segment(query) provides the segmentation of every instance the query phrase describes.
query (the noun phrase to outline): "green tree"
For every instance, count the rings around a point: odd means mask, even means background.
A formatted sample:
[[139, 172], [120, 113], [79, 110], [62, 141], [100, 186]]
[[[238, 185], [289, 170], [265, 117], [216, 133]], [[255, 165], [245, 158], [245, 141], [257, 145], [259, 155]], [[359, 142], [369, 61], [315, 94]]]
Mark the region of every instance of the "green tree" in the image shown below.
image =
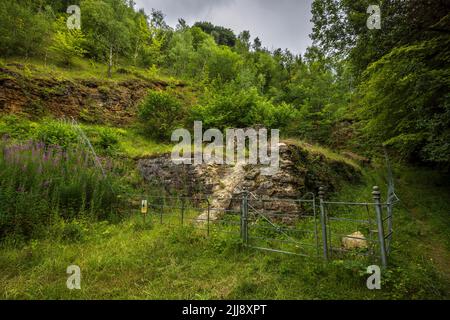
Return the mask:
[[131, 47], [129, 40], [131, 37], [131, 32], [133, 24], [133, 20], [126, 14], [130, 8], [122, 1], [118, 0], [83, 0], [81, 3], [82, 13], [82, 24], [86, 31], [90, 49], [95, 53], [107, 61], [108, 65], [108, 77], [112, 77], [112, 70], [114, 63], [114, 57], [125, 51]]
[[0, 1], [0, 55], [7, 56], [15, 55], [28, 57], [32, 56], [36, 56], [44, 54], [52, 36], [52, 25], [53, 13], [50, 7], [46, 7], [40, 11], [36, 11], [35, 4], [31, 1]]
[[314, 0], [312, 6], [312, 10], [314, 27], [311, 35], [315, 45], [323, 50], [328, 56], [350, 57], [354, 66], [355, 74], [359, 74], [365, 70], [369, 64], [379, 59], [396, 47], [417, 41], [428, 39], [434, 33], [448, 33], [450, 28], [435, 26], [448, 15], [448, 1], [442, 0], [425, 1], [421, 0], [389, 0], [380, 2], [380, 6], [382, 21], [380, 30], [371, 30], [365, 25], [369, 16], [367, 9], [373, 2], [369, 0]]
[[215, 40], [218, 45], [223, 45], [231, 47], [234, 47], [236, 43], [236, 36], [232, 30], [221, 26], [216, 26], [209, 22], [196, 22], [193, 27], [198, 27], [204, 31], [206, 33], [214, 37]]
[[198, 51], [197, 60], [200, 63], [204, 62], [204, 68], [206, 67], [208, 71], [210, 79], [219, 79], [222, 81], [231, 81], [237, 76], [239, 68], [241, 67], [243, 62], [241, 57], [236, 53], [232, 51], [230, 47], [216, 45], [212, 39], [208, 39], [203, 42]]
[[335, 63], [323, 56], [318, 48], [312, 47], [308, 49], [302, 62], [297, 64], [293, 72], [292, 77], [286, 85], [285, 94], [281, 99], [292, 104], [299, 112], [296, 134], [310, 141], [328, 144], [334, 144], [331, 140], [332, 132], [334, 125], [338, 120], [338, 116], [346, 109], [351, 98], [351, 94], [349, 90], [348, 79], [341, 69], [341, 63]]
[[151, 32], [148, 25], [147, 21], [147, 17], [144, 12], [141, 12], [135, 16], [134, 20], [132, 36], [133, 58], [133, 62], [136, 67], [139, 59], [138, 58], [143, 56], [148, 49], [149, 43], [151, 40]]
[[258, 38], [260, 37], [256, 37], [254, 40], [252, 47], [255, 51], [260, 51], [262, 48], [262, 43], [260, 39]]
[[176, 29], [177, 31], [181, 30], [185, 30], [189, 28], [188, 24], [187, 23], [183, 18], [179, 18], [178, 21], [178, 25], [177, 23]]
[[445, 36], [396, 48], [368, 68], [364, 75], [364, 80], [360, 86], [361, 102], [360, 116], [363, 121], [365, 132], [372, 141], [392, 146], [406, 159], [413, 160], [429, 161], [446, 165], [450, 164], [450, 96], [448, 88], [450, 87], [450, 58], [448, 54], [450, 50], [450, 38]]
[[54, 24], [56, 25], [55, 29], [57, 29], [56, 33], [54, 34], [53, 43], [50, 47], [50, 51], [54, 52], [64, 65], [68, 66], [72, 65], [73, 59], [76, 57], [81, 57], [87, 52], [82, 48], [85, 43], [85, 37], [82, 31], [78, 29], [74, 29], [70, 30], [66, 27], [66, 20], [63, 16]]
[[450, 20], [448, 1], [442, 0], [431, 1], [413, 0], [408, 1], [396, 0], [382, 1], [380, 5], [381, 13], [381, 30], [370, 30], [366, 25], [368, 15], [366, 11], [371, 1], [363, 0], [315, 0], [312, 5], [314, 27], [312, 35], [314, 42], [326, 56], [336, 59], [345, 59], [350, 64], [354, 79], [350, 80], [359, 88], [346, 117], [352, 117], [355, 110], [359, 116], [356, 128], [363, 130], [360, 142], [382, 143], [394, 147], [402, 157], [411, 160], [429, 161], [438, 164], [449, 164], [449, 97], [448, 92]]
[[249, 31], [245, 30], [238, 35], [238, 37], [236, 43], [236, 47], [237, 51], [241, 54], [245, 54], [249, 51], [251, 46], [250, 41], [251, 36]]

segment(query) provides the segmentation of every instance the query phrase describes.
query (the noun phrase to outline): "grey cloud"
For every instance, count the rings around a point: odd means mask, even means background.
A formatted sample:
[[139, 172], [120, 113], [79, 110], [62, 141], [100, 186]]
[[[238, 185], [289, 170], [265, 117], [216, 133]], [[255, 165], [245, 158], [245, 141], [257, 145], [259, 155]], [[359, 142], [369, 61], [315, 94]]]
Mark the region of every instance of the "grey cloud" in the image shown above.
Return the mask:
[[304, 53], [306, 49], [311, 43], [309, 37], [312, 27], [310, 22], [311, 16], [310, 9], [312, 0], [136, 0], [138, 8], [144, 7], [148, 13], [153, 8], [163, 11], [167, 16], [166, 20], [172, 26], [176, 25], [178, 18], [183, 18], [190, 24], [199, 21], [207, 21], [233, 29], [237, 34], [243, 30], [249, 30], [253, 37], [257, 36], [262, 40], [263, 44], [271, 49], [280, 48], [287, 48], [296, 53]]

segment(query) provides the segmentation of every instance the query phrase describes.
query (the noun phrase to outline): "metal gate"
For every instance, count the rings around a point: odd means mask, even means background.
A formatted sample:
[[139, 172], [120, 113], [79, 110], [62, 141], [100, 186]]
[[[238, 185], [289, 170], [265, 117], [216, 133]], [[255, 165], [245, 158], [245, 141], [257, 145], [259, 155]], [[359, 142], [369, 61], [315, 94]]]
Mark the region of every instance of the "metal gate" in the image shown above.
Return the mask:
[[314, 194], [310, 193], [304, 198], [298, 199], [261, 198], [255, 196], [251, 193], [244, 193], [242, 200], [242, 216], [241, 220], [242, 226], [242, 237], [245, 245], [252, 248], [268, 251], [298, 255], [303, 256], [317, 256], [319, 243], [318, 230], [318, 224], [316, 212], [316, 203]]
[[336, 258], [343, 259], [353, 259], [363, 257], [373, 260], [378, 260], [382, 266], [386, 266], [393, 234], [393, 206], [398, 201], [393, 188], [389, 188], [387, 202], [382, 203], [379, 188], [374, 186], [372, 194], [373, 202], [352, 202], [326, 201], [324, 189], [320, 188], [318, 201], [313, 193], [308, 193], [304, 198], [294, 199], [267, 197], [258, 197], [249, 192], [243, 192], [225, 201], [230, 205], [221, 207], [207, 197], [172, 197], [163, 195], [142, 197], [148, 205], [150, 220], [164, 224], [190, 225], [206, 232], [208, 236], [220, 233], [225, 233], [241, 238], [244, 245], [248, 247], [266, 251], [312, 257], [322, 257], [327, 260]]
[[382, 203], [379, 188], [375, 186], [372, 193], [373, 202], [350, 202], [328, 201], [324, 200], [325, 193], [323, 188], [319, 191], [321, 223], [321, 233], [323, 256], [326, 260], [336, 258], [344, 259], [360, 257], [366, 257], [372, 262], [376, 261], [383, 266], [387, 266], [387, 261], [390, 250], [390, 246], [393, 234], [392, 220], [393, 216], [393, 206], [395, 202], [395, 193], [388, 194], [388, 202]]

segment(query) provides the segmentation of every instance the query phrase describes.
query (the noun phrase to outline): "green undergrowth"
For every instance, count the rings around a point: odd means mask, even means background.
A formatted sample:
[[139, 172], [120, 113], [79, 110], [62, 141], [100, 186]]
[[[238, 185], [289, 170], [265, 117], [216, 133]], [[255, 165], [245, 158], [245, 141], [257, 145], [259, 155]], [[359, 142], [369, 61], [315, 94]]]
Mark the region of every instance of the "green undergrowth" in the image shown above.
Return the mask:
[[[7, 299], [219, 299], [449, 299], [448, 271], [442, 263], [448, 261], [448, 226], [444, 209], [449, 200], [437, 193], [448, 189], [427, 185], [428, 192], [422, 192], [421, 200], [417, 199], [413, 206], [416, 211], [413, 216], [401, 203], [395, 209], [395, 235], [388, 269], [382, 271], [382, 290], [369, 291], [366, 286], [366, 264], [355, 260], [334, 260], [326, 264], [319, 258], [307, 258], [259, 251], [243, 247], [238, 236], [212, 230], [210, 236], [186, 222], [183, 227], [173, 219], [169, 225], [167, 220], [161, 225], [157, 214], [147, 217], [145, 224], [137, 209], [130, 212], [131, 216], [120, 223], [86, 223], [81, 220], [60, 223], [52, 227], [46, 239], [32, 241], [24, 247], [17, 247], [4, 243], [1, 248], [0, 265], [2, 272], [0, 283], [0, 297]], [[372, 184], [383, 185], [384, 177], [375, 171], [366, 171], [364, 177], [364, 182], [356, 185], [347, 185], [338, 196], [348, 200], [370, 200]], [[82, 289], [71, 291], [66, 288], [66, 267], [72, 264], [80, 265], [82, 275]], [[415, 191], [410, 179], [415, 176], [407, 173], [399, 179], [397, 189], [402, 202], [409, 202], [408, 193]], [[435, 203], [433, 217], [427, 216], [428, 201]], [[441, 246], [439, 253], [440, 262], [432, 249]]]
[[[450, 206], [448, 177], [422, 168], [395, 167], [394, 172], [397, 194], [401, 201], [396, 204], [394, 212], [394, 235], [388, 269], [382, 271], [382, 290], [370, 291], [366, 286], [368, 261], [336, 258], [326, 264], [320, 256], [307, 258], [259, 251], [244, 247], [237, 232], [230, 234], [221, 232], [222, 228], [212, 227], [208, 238], [204, 229], [199, 230], [186, 220], [183, 227], [175, 214], [169, 225], [165, 219], [160, 225], [160, 216], [155, 212], [144, 221], [137, 208], [122, 208], [118, 219], [98, 220], [85, 215], [75, 216], [71, 219], [55, 218], [38, 236], [25, 241], [15, 241], [11, 236], [0, 244], [0, 298], [5, 299], [449, 299], [450, 277], [448, 270], [450, 262], [450, 224], [447, 210]], [[100, 155], [105, 158], [136, 158], [170, 151], [170, 147], [147, 138], [136, 128], [117, 128], [82, 124], [83, 129]], [[77, 139], [70, 124], [50, 119], [35, 122], [18, 117], [5, 116], [0, 119], [0, 135], [9, 135], [8, 141], [41, 140], [48, 144], [70, 149]], [[386, 171], [383, 165], [375, 163], [373, 168], [362, 168], [355, 164], [350, 165], [363, 176], [358, 180], [341, 180], [338, 192], [327, 191], [326, 198], [335, 200], [372, 202], [372, 186], [380, 186], [384, 200], [386, 192]], [[73, 264], [80, 266], [82, 274], [82, 289], [73, 291], [66, 289], [66, 268]], [[320, 147], [302, 144], [305, 149], [315, 155], [338, 162], [347, 162], [347, 158]], [[135, 169], [130, 165], [129, 170], [122, 168], [122, 181], [129, 189], [138, 180], [131, 176]], [[125, 203], [129, 203], [124, 195], [120, 195]]]
[[[165, 144], [148, 138], [140, 132], [140, 129], [131, 127], [125, 128], [121, 128], [97, 125], [81, 124], [80, 126], [92, 144], [95, 150], [101, 155], [114, 157], [139, 158], [169, 152], [172, 148], [170, 144]], [[79, 135], [77, 131], [70, 123], [50, 118], [35, 121], [31, 121], [23, 117], [12, 115], [7, 115], [0, 118], [0, 136], [7, 136], [17, 141], [22, 141], [31, 139], [45, 142], [46, 144], [57, 145], [64, 147], [72, 146], [78, 143]]]
[[[450, 273], [447, 268], [450, 263], [450, 218], [447, 211], [450, 206], [450, 188], [448, 175], [424, 168], [412, 168], [398, 165], [393, 168], [395, 192], [400, 200], [394, 205], [393, 218], [393, 239], [391, 253], [389, 257], [389, 267], [385, 274], [385, 280], [389, 282], [394, 291], [392, 298], [449, 298], [450, 288]], [[375, 165], [378, 169], [364, 170], [363, 185], [348, 185], [341, 190], [338, 195], [333, 195], [334, 200], [372, 202], [372, 186], [379, 186], [381, 190], [382, 201], [386, 201], [387, 189], [387, 181], [386, 168], [382, 165]]]

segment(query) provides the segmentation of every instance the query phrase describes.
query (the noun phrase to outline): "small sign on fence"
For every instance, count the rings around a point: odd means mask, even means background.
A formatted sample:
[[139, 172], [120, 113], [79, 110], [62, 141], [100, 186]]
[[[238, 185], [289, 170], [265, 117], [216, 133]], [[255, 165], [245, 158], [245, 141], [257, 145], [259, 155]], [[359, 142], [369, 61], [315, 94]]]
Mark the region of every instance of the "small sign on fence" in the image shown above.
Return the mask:
[[148, 201], [146, 200], [142, 200], [141, 205], [141, 213], [143, 214], [147, 214], [148, 212]]

